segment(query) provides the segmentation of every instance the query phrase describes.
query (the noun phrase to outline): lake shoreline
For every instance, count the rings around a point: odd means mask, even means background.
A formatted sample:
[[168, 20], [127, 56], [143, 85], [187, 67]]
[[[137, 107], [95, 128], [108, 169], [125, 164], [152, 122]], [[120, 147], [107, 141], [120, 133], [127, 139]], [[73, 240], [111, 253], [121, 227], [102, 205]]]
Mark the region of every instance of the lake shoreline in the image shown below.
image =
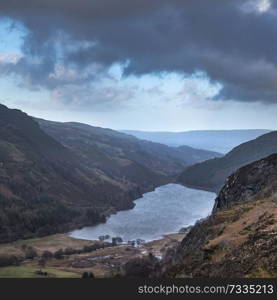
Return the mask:
[[[121, 214], [123, 218], [119, 220], [119, 225], [125, 229], [124, 225], [128, 225], [129, 230], [137, 229], [135, 226], [142, 224], [142, 228], [138, 232], [136, 238], [144, 240], [142, 233], [149, 228], [147, 223], [154, 227], [153, 231], [155, 235], [148, 234], [149, 240], [142, 241], [138, 244], [129, 244], [125, 238], [125, 243], [112, 243], [105, 241], [99, 241], [98, 236], [88, 239], [83, 236], [79, 238], [68, 233], [63, 233], [28, 239], [13, 242], [5, 244], [1, 244], [0, 251], [0, 256], [11, 256], [18, 257], [19, 265], [0, 266], [0, 277], [9, 277], [9, 274], [15, 274], [14, 277], [41, 277], [38, 273], [39, 263], [45, 252], [51, 253], [50, 257], [45, 259], [45, 268], [48, 277], [81, 277], [84, 272], [91, 272], [97, 277], [112, 277], [122, 273], [123, 266], [130, 260], [136, 258], [141, 258], [149, 255], [153, 255], [159, 259], [163, 258], [168, 249], [177, 247], [186, 235], [188, 231], [178, 232], [183, 228], [189, 227], [202, 218], [207, 216], [209, 211], [212, 207], [215, 194], [188, 188], [174, 183], [155, 188], [154, 191], [144, 194], [144, 197], [136, 199], [134, 208], [127, 211], [120, 211], [108, 218], [114, 218]], [[24, 258], [27, 249], [33, 249], [36, 254], [33, 258], [29, 259]], [[204, 205], [203, 212], [199, 215], [203, 201], [209, 202], [209, 206]], [[150, 213], [150, 219], [140, 220], [140, 217]], [[137, 217], [138, 217], [138, 223], [128, 224]], [[124, 219], [131, 212], [131, 218]], [[135, 212], [136, 207], [140, 210]], [[133, 216], [134, 212], [139, 215]], [[101, 224], [95, 226], [101, 226]]]
[[192, 189], [176, 183], [171, 183], [166, 185], [158, 187], [154, 191], [146, 193], [140, 198], [134, 201], [135, 207], [129, 210], [120, 211], [110, 216], [106, 222], [93, 226], [84, 227], [81, 229], [75, 230], [68, 233], [73, 238], [89, 240], [98, 240], [99, 238], [111, 242], [113, 238], [120, 238], [124, 243], [140, 240], [148, 242], [161, 239], [165, 235], [178, 232], [181, 228], [191, 226], [199, 219], [204, 218], [210, 214], [212, 210], [216, 196], [214, 192]]

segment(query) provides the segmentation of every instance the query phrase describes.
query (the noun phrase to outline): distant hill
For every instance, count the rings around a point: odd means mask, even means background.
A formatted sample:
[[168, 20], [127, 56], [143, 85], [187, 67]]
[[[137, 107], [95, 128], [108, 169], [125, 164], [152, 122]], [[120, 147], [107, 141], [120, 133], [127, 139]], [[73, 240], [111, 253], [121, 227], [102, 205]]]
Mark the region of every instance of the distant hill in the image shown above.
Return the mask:
[[175, 147], [186, 145], [194, 148], [203, 149], [214, 151], [221, 153], [226, 153], [235, 147], [243, 143], [256, 138], [257, 137], [266, 133], [271, 132], [268, 130], [259, 129], [255, 130], [202, 130], [198, 131], [176, 132], [156, 132], [134, 131], [125, 130], [120, 131], [135, 136], [138, 138], [150, 141], [164, 144]]
[[189, 186], [197, 187], [214, 191], [219, 191], [222, 186], [224, 185], [226, 178], [239, 168], [243, 166], [272, 154], [277, 153], [277, 131], [274, 131], [261, 136], [251, 141], [242, 144], [236, 147], [222, 158], [218, 158], [206, 161], [189, 167], [180, 175], [179, 180], [182, 183]]
[[[197, 162], [204, 161], [208, 159], [221, 156], [221, 154], [210, 151], [196, 149], [186, 146], [175, 148], [162, 144], [141, 140], [135, 137], [109, 129], [100, 128], [80, 123], [71, 122], [63, 123], [36, 119], [39, 123], [41, 127], [45, 132], [82, 157], [86, 158], [88, 164], [104, 169], [119, 173], [118, 176], [127, 176], [130, 180], [130, 174], [124, 174], [124, 170], [120, 167], [120, 163], [123, 164], [134, 162], [159, 174], [165, 176], [174, 176], [180, 173], [185, 166], [191, 165]], [[114, 165], [117, 170], [112, 170]]]

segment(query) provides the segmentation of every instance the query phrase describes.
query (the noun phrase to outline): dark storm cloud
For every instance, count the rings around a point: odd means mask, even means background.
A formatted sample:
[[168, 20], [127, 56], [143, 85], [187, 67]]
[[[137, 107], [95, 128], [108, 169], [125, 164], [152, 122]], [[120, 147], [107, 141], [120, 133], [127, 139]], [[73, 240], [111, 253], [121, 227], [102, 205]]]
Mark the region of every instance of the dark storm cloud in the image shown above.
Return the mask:
[[[57, 53], [57, 43], [63, 50], [62, 64], [76, 68], [81, 72], [92, 63], [98, 63], [107, 68], [114, 62], [129, 62], [124, 74], [141, 74], [166, 71], [175, 71], [189, 74], [198, 71], [205, 72], [210, 79], [220, 82], [223, 87], [219, 98], [247, 101], [255, 101], [276, 102], [277, 98], [277, 28], [276, 1], [271, 1], [272, 9], [262, 13], [254, 9], [245, 9], [245, 5], [252, 1], [240, 0], [96, 0], [45, 0], [37, 1], [33, 0], [0, 2], [0, 10], [3, 16], [7, 16], [22, 23], [28, 30], [23, 49], [25, 56], [14, 67], [21, 74], [30, 78], [34, 84], [43, 85], [52, 88], [67, 81], [49, 79], [49, 74], [53, 73], [57, 62], [61, 60]], [[28, 59], [34, 57], [39, 58], [39, 62], [33, 66]]]

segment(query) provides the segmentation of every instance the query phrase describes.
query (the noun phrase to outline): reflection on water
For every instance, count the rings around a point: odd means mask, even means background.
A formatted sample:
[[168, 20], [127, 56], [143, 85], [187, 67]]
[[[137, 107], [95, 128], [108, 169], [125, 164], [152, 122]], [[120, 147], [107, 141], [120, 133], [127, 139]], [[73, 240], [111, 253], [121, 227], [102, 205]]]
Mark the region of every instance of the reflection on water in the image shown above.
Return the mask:
[[132, 210], [121, 211], [111, 216], [106, 223], [91, 227], [86, 227], [82, 229], [71, 232], [69, 236], [82, 239], [97, 240], [99, 236], [108, 235], [111, 237], [121, 237], [125, 243], [130, 240], [142, 239], [148, 241], [161, 238], [165, 234], [178, 232], [182, 228], [194, 224], [196, 220], [200, 219], [209, 215], [213, 206], [215, 197], [214, 193], [187, 188], [181, 185], [175, 184], [170, 184], [159, 187], [155, 191], [144, 194], [143, 197], [135, 201], [136, 206]]

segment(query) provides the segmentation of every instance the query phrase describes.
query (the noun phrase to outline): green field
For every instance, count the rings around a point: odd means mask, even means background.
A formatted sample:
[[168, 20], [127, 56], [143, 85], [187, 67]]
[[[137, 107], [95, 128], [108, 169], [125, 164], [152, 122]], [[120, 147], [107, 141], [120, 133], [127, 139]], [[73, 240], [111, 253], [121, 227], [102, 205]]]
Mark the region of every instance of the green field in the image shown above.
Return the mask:
[[40, 269], [35, 267], [29, 266], [12, 266], [10, 267], [4, 267], [0, 268], [0, 278], [53, 278], [80, 278], [80, 274], [61, 270], [53, 268], [43, 268], [42, 271], [48, 273], [48, 276], [44, 276], [34, 273]]

